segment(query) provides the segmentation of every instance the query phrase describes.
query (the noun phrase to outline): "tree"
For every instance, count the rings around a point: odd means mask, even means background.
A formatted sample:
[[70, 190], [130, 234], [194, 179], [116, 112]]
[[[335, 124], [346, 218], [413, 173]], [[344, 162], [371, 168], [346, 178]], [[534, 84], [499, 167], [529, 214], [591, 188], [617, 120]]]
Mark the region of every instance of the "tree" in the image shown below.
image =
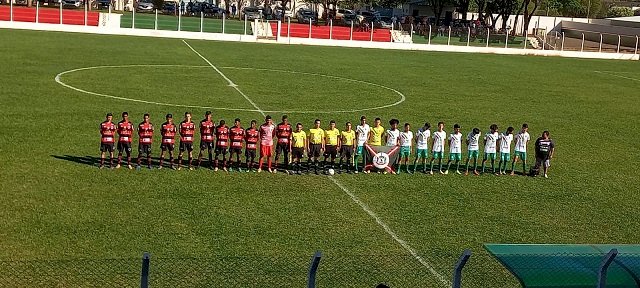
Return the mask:
[[[487, 0], [474, 0], [475, 3], [477, 7], [478, 15], [478, 19], [486, 19], [486, 16], [484, 12], [485, 12]], [[485, 22], [486, 24], [486, 21]]]
[[434, 13], [434, 15], [436, 19], [436, 25], [440, 25], [440, 18], [445, 7], [448, 5], [455, 4], [450, 0], [426, 0], [427, 6], [431, 7]]
[[509, 16], [514, 13], [517, 6], [517, 0], [491, 0], [486, 2], [486, 12], [491, 18], [491, 27], [494, 28], [496, 23], [499, 18], [503, 19], [501, 28], [505, 30], [508, 23]]
[[[522, 12], [524, 24], [522, 34], [523, 32], [523, 37], [527, 35], [529, 25], [532, 17], [538, 8], [540, 4], [541, 0], [522, 0], [521, 6], [518, 11], [518, 15]], [[530, 6], [532, 1], [533, 1], [533, 5], [532, 9], [529, 8], [529, 4]], [[517, 22], [517, 17], [514, 23], [514, 27], [516, 26]]]
[[578, 17], [586, 16], [587, 10], [587, 5], [583, 5], [581, 0], [548, 0], [546, 4], [549, 8], [556, 10], [561, 16]]
[[608, 18], [609, 17], [625, 17], [634, 16], [634, 13], [632, 9], [628, 7], [610, 7], [607, 13]]
[[152, 3], [155, 6], [153, 7], [159, 10], [162, 9], [164, 2], [164, 0], [153, 0]]
[[467, 13], [469, 12], [470, 0], [455, 0], [455, 4], [459, 13], [462, 14], [463, 20], [466, 20], [467, 18]]

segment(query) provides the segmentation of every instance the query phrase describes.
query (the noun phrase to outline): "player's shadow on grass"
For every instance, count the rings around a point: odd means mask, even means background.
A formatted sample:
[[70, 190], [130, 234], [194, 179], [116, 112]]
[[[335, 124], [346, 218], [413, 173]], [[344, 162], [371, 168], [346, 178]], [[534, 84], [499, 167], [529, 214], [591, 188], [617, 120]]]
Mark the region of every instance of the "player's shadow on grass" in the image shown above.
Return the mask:
[[[62, 155], [50, 155], [54, 158], [67, 161], [74, 162], [80, 164], [98, 167], [100, 162], [100, 157], [96, 156], [84, 156]], [[159, 157], [152, 157], [151, 165], [155, 166], [159, 165]], [[132, 155], [131, 162], [133, 166], [137, 166], [137, 160], [136, 155]], [[110, 159], [108, 155], [107, 154], [104, 163], [107, 168], [110, 164]], [[121, 165], [127, 165], [126, 156], [123, 156], [121, 163]], [[142, 158], [142, 165], [146, 167], [147, 163], [146, 158]], [[165, 165], [169, 164], [168, 161], [168, 157], [165, 157]], [[118, 164], [117, 163], [117, 155], [114, 159], [114, 165]]]

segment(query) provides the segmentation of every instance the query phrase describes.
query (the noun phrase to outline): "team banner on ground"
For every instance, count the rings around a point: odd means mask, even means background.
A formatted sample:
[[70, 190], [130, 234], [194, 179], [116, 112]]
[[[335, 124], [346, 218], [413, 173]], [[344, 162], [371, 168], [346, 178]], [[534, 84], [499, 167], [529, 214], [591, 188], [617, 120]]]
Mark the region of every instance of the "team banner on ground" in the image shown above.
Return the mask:
[[364, 156], [366, 165], [365, 164], [364, 170], [367, 171], [374, 169], [381, 169], [385, 170], [390, 173], [395, 173], [393, 166], [398, 160], [400, 147], [398, 146], [370, 146], [369, 144], [365, 144], [364, 147], [366, 151]]

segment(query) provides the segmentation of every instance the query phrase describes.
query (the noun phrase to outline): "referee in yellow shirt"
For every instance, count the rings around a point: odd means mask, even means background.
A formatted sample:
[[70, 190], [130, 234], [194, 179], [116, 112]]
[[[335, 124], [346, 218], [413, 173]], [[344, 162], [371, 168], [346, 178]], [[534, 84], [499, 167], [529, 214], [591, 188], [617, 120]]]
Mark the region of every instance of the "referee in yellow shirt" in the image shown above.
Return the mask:
[[343, 132], [342, 130], [339, 143], [340, 148], [339, 173], [343, 170], [343, 161], [346, 157], [347, 168], [346, 172], [351, 173], [349, 168], [354, 167], [353, 171], [357, 171], [354, 166], [351, 165], [354, 154], [354, 152], [356, 145], [355, 139], [356, 135], [354, 130], [352, 130], [352, 126], [351, 122], [346, 122], [346, 128]]
[[303, 130], [303, 126], [301, 123], [297, 123], [296, 128], [291, 137], [292, 141], [291, 145], [292, 153], [292, 162], [294, 173], [301, 174], [301, 160], [304, 156], [304, 152], [307, 147], [307, 135]]
[[[331, 119], [329, 129], [325, 130], [325, 143], [324, 160], [323, 158], [324, 166], [324, 172], [327, 173], [328, 168], [335, 169], [335, 159], [337, 158], [338, 148], [338, 139], [340, 135], [340, 131], [336, 127], [336, 122]], [[330, 162], [326, 161], [330, 158]]]
[[308, 137], [308, 162], [307, 173], [311, 168], [311, 164], [313, 161], [314, 165], [315, 174], [318, 174], [319, 158], [325, 148], [325, 138], [324, 129], [320, 128], [321, 122], [319, 119], [315, 119], [313, 128], [309, 129]]

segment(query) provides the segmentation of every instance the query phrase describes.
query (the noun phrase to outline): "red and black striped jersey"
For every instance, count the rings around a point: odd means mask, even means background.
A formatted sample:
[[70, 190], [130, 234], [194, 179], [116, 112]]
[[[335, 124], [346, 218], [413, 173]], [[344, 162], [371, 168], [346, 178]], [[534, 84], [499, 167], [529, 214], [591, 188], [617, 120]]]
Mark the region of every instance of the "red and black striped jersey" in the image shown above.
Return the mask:
[[153, 133], [154, 129], [152, 124], [143, 122], [138, 125], [138, 127], [139, 143], [144, 144], [151, 144], [153, 141]]
[[241, 148], [242, 146], [242, 141], [244, 140], [245, 134], [245, 130], [241, 127], [237, 127], [233, 126], [235, 127], [230, 128], [230, 133], [229, 131], [231, 142], [231, 146], [237, 148]]
[[133, 124], [130, 122], [120, 121], [117, 126], [117, 132], [119, 136], [119, 142], [122, 143], [131, 143], [133, 138], [133, 129], [134, 131]]
[[245, 136], [246, 148], [252, 150], [258, 149], [257, 148], [257, 144], [259, 140], [260, 133], [259, 132], [256, 128], [250, 128], [245, 131]]
[[277, 140], [279, 144], [288, 144], [289, 142], [290, 136], [291, 138], [292, 129], [291, 125], [288, 123], [281, 123], [276, 126], [276, 134]]
[[214, 128], [215, 126], [213, 121], [204, 119], [200, 122], [200, 126], [201, 140], [205, 142], [213, 142], [214, 132]]
[[111, 122], [105, 121], [100, 124], [101, 142], [101, 143], [108, 144], [113, 144], [115, 141], [115, 137], [116, 128], [115, 124]]
[[195, 132], [195, 125], [194, 123], [190, 121], [191, 122], [182, 121], [180, 125], [180, 141], [184, 143], [192, 143], [193, 141], [194, 136]]
[[216, 137], [216, 144], [217, 146], [226, 147], [229, 145], [229, 127], [225, 125], [220, 125], [216, 127], [216, 133], [215, 131]]
[[175, 142], [175, 136], [177, 131], [176, 126], [172, 123], [166, 122], [164, 123], [163, 123], [161, 127], [162, 143], [165, 144], [174, 144]]

